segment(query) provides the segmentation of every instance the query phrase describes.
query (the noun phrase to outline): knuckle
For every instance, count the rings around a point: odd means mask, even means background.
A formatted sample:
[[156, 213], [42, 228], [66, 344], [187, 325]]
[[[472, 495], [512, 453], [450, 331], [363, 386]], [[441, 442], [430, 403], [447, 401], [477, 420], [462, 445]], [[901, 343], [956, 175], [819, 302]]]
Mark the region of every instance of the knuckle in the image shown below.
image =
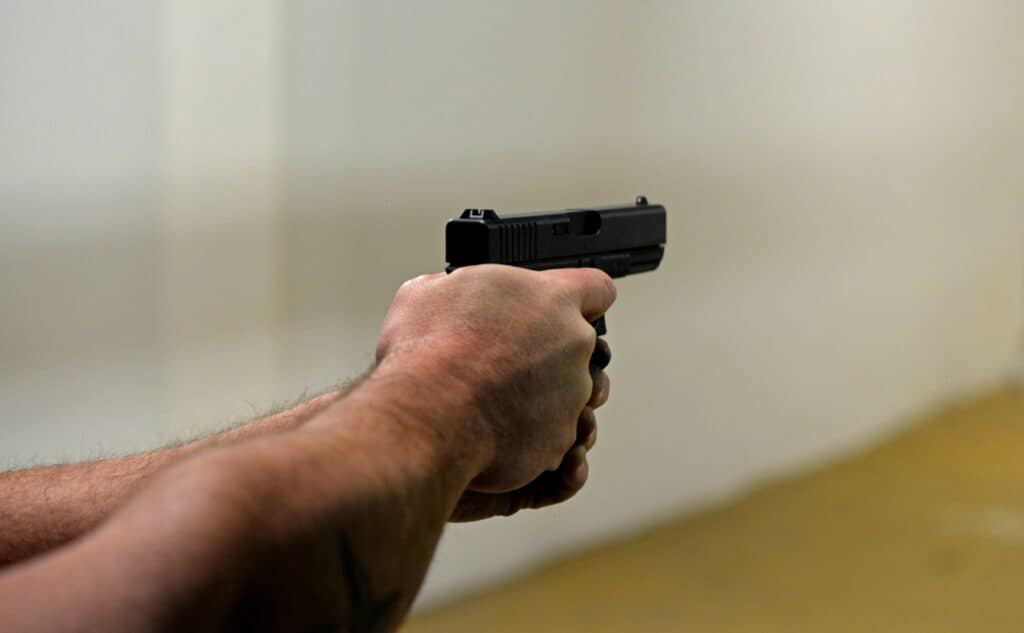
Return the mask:
[[550, 285], [561, 301], [568, 305], [578, 308], [579, 282], [565, 276], [560, 276], [555, 278], [557, 283]]
[[578, 380], [578, 386], [576, 392], [580, 396], [573, 403], [576, 413], [573, 419], [578, 419], [579, 414], [582, 410], [591, 400], [595, 391], [595, 382], [591, 376], [589, 370], [580, 372]]
[[375, 358], [378, 363], [384, 359], [388, 354], [391, 348], [391, 340], [390, 336], [382, 335], [379, 340], [375, 349]]
[[406, 281], [401, 284], [396, 292], [392, 303], [395, 306], [406, 306], [410, 303], [416, 301], [418, 297], [422, 294], [423, 288], [429, 284], [437, 281], [437, 275], [433, 275], [423, 274]]
[[572, 429], [571, 435], [564, 439], [563, 440], [559, 448], [552, 457], [551, 462], [552, 466], [548, 469], [555, 472], [561, 467], [573, 445], [574, 447], [576, 436], [575, 429]]
[[520, 500], [515, 494], [509, 494], [500, 499], [502, 501], [497, 502], [496, 513], [497, 515], [507, 517], [516, 514], [520, 509]]
[[398, 293], [401, 294], [410, 294], [429, 282], [437, 279], [437, 274], [421, 274], [404, 282], [399, 288]]
[[495, 264], [481, 264], [463, 268], [454, 272], [461, 274], [464, 280], [472, 280], [478, 283], [488, 284], [501, 283], [513, 283], [519, 280], [521, 273], [526, 272], [521, 269], [510, 266]]
[[408, 291], [414, 289], [423, 283], [425, 279], [423, 275], [420, 275], [415, 277], [408, 280], [402, 284], [402, 288]]
[[593, 326], [577, 315], [572, 328], [573, 344], [580, 350], [586, 353], [589, 358], [595, 348], [597, 341], [597, 335]]
[[595, 383], [594, 392], [591, 399], [590, 406], [594, 408], [598, 408], [602, 406], [607, 402], [609, 394], [608, 383], [606, 379], [602, 379], [601, 381]]
[[393, 303], [397, 304], [401, 304], [408, 300], [414, 291], [414, 287], [412, 284], [412, 279], [403, 283], [396, 292]]
[[604, 291], [606, 294], [607, 305], [612, 305], [615, 301], [617, 297], [617, 288], [615, 282], [608, 274], [601, 270], [600, 273], [601, 281], [604, 287]]
[[386, 323], [382, 328], [380, 332], [375, 350], [375, 356], [378, 363], [390, 352], [395, 336], [392, 325]]

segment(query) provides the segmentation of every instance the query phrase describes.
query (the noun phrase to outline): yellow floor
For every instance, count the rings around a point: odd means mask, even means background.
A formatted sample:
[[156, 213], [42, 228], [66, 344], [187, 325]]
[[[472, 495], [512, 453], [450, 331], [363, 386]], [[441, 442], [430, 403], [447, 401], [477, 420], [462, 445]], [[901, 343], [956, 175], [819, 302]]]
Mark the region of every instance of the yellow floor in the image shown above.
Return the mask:
[[829, 631], [928, 631], [1024, 631], [1024, 395], [1006, 392], [944, 413], [860, 457], [796, 479], [762, 489], [729, 506], [676, 522], [630, 540], [567, 560], [498, 590], [415, 618], [402, 630], [406, 633], [617, 631]]

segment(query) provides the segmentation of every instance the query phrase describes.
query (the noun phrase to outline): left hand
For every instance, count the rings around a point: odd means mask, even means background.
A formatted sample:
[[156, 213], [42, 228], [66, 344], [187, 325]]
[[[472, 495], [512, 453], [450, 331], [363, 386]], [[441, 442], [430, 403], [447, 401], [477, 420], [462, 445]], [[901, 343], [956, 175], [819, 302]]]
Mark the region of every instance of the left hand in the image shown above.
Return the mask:
[[577, 436], [575, 444], [565, 455], [557, 470], [545, 472], [524, 487], [505, 493], [487, 493], [467, 491], [462, 494], [449, 520], [453, 522], [470, 522], [498, 516], [509, 516], [523, 509], [537, 509], [564, 502], [579, 492], [585, 484], [589, 473], [587, 454], [595, 444], [597, 436], [597, 424], [594, 410], [607, 402], [611, 382], [603, 369], [610, 359], [610, 348], [603, 339], [598, 339], [594, 359], [599, 363], [590, 365], [594, 388], [591, 399], [580, 415], [577, 424]]

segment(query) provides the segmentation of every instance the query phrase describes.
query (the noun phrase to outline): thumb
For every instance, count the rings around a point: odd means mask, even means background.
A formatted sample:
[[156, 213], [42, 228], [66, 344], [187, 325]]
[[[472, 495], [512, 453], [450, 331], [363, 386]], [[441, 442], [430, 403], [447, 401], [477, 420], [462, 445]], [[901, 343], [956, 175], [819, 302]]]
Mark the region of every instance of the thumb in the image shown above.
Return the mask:
[[599, 269], [593, 268], [571, 268], [543, 271], [543, 274], [556, 279], [566, 287], [578, 305], [583, 316], [589, 321], [595, 320], [606, 312], [613, 304], [617, 295], [615, 283], [608, 274]]

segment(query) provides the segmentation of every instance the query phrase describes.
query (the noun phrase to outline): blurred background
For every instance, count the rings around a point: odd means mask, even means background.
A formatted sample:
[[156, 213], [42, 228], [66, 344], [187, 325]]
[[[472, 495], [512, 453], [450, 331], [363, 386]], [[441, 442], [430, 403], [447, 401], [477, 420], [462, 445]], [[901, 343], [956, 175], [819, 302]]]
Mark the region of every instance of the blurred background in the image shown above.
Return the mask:
[[[13, 467], [141, 450], [253, 416], [274, 403], [356, 376], [370, 364], [380, 320], [403, 279], [443, 268], [443, 223], [467, 206], [524, 212], [631, 200], [640, 192], [669, 209], [669, 244], [661, 270], [621, 281], [618, 303], [609, 316], [613, 388], [585, 492], [563, 507], [448, 530], [417, 606], [424, 612], [599, 545], [647, 541], [652, 550], [629, 550], [607, 567], [572, 567], [501, 602], [456, 603], [412, 622], [409, 630], [567, 630], [670, 630], [687, 621], [701, 630], [913, 629], [936, 610], [924, 605], [960, 600], [963, 630], [984, 613], [1024, 619], [1014, 600], [972, 599], [940, 572], [944, 594], [928, 594], [935, 570], [970, 568], [980, 524], [1008, 534], [985, 559], [1007, 588], [1024, 588], [1024, 476], [1015, 460], [1024, 445], [1024, 408], [1009, 385], [1022, 366], [1024, 333], [1024, 3], [1007, 1], [687, 2], [644, 0], [364, 2], [295, 0], [4, 1], [0, 15], [0, 465]], [[919, 603], [903, 608], [875, 586], [904, 549], [867, 546], [871, 534], [935, 546], [905, 563]], [[896, 512], [929, 494], [936, 505], [921, 508], [912, 529], [853, 530], [844, 541], [827, 540], [872, 511], [871, 498]], [[800, 481], [817, 474], [835, 483], [757, 506], [761, 482]], [[869, 450], [887, 450], [888, 437], [908, 451], [876, 465]], [[966, 482], [983, 480], [1005, 488], [974, 498]], [[844, 478], [859, 459], [882, 470]], [[680, 538], [656, 539], [666, 525], [683, 525]], [[739, 500], [739, 514], [701, 515]], [[786, 584], [784, 561], [807, 560]], [[892, 493], [917, 472], [922, 489]], [[1006, 467], [987, 480], [976, 469], [999, 462]], [[932, 426], [951, 436], [909, 441]], [[879, 525], [911, 525], [889, 515]], [[994, 582], [987, 571], [969, 583]], [[877, 570], [860, 562], [879, 555]]]

